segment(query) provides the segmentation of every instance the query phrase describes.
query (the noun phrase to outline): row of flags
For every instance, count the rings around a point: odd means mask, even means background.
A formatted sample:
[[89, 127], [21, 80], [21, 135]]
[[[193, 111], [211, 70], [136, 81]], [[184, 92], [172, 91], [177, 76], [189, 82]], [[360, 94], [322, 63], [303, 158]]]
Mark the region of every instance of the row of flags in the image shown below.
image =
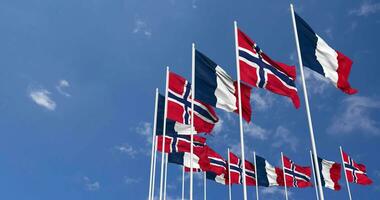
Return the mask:
[[[253, 163], [244, 159], [244, 155], [242, 150], [242, 159], [229, 151], [227, 161], [206, 144], [206, 138], [195, 134], [203, 133], [210, 134], [219, 119], [214, 108], [237, 113], [248, 123], [252, 121], [251, 117], [252, 113], [250, 102], [252, 87], [262, 88], [276, 94], [288, 97], [296, 108], [300, 108], [300, 101], [296, 84], [297, 73], [295, 67], [273, 60], [245, 33], [240, 29], [235, 27], [236, 52], [238, 69], [238, 80], [234, 80], [227, 71], [203, 53], [193, 47], [193, 84], [181, 76], [171, 71], [167, 71], [167, 98], [160, 94], [157, 99], [156, 138], [156, 149], [168, 155], [167, 162], [183, 165], [186, 171], [205, 172], [207, 178], [226, 185], [239, 184], [268, 187], [279, 186], [303, 188], [312, 186], [311, 179], [312, 171], [316, 171], [314, 179], [320, 179], [320, 185], [333, 190], [340, 190], [341, 164], [317, 157], [313, 136], [312, 137], [314, 167], [298, 165], [287, 157], [281, 155], [282, 167], [273, 167], [265, 158], [255, 155]], [[332, 48], [319, 36], [312, 29], [301, 17], [294, 12], [295, 20], [297, 44], [300, 50], [300, 58], [305, 66], [327, 78], [333, 85], [347, 94], [354, 94], [358, 91], [351, 87], [348, 78], [350, 73], [352, 62], [348, 57]], [[365, 166], [354, 162], [345, 152], [341, 151], [344, 171], [348, 182], [365, 185], [373, 183], [367, 176]], [[311, 123], [308, 124], [312, 130]], [[163, 173], [161, 168], [161, 179]]]

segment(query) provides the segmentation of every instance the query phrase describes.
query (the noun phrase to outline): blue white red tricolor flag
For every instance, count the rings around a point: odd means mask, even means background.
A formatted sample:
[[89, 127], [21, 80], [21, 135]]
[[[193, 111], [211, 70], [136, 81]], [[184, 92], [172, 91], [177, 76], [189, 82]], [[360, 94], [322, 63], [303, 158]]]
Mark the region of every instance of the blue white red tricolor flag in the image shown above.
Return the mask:
[[288, 187], [296, 187], [301, 188], [308, 187], [312, 186], [311, 179], [311, 167], [306, 167], [295, 164], [294, 162], [285, 156], [283, 156], [284, 169], [286, 185]]
[[340, 184], [339, 186], [339, 181], [341, 177], [341, 165], [342, 164], [331, 161], [326, 160], [318, 157], [318, 163], [321, 176], [321, 178], [322, 186], [334, 190], [340, 190], [341, 188]]
[[282, 169], [278, 167], [274, 167], [264, 158], [257, 155], [256, 156], [256, 165], [257, 173], [258, 185], [261, 186], [267, 187], [276, 186], [283, 186], [284, 184], [284, 178]]
[[[226, 71], [213, 61], [202, 53], [196, 50], [195, 53], [195, 97], [196, 99], [213, 106], [224, 110], [228, 112], [234, 112], [238, 113], [239, 104], [238, 95], [238, 88], [236, 83]], [[249, 123], [251, 119], [251, 113], [250, 98], [251, 88], [242, 84], [241, 88], [242, 92], [241, 96], [242, 98], [242, 110], [243, 118]]]
[[[241, 159], [237, 156], [231, 152], [230, 152], [229, 156], [230, 160], [229, 166], [230, 170], [230, 178], [231, 184], [243, 184], [243, 175], [242, 177], [243, 171], [243, 163]], [[247, 161], [245, 161], [246, 186], [247, 185], [255, 186], [256, 184], [256, 180], [255, 169], [253, 164]]]
[[348, 182], [355, 183], [363, 185], [367, 185], [372, 184], [372, 180], [368, 177], [366, 171], [366, 167], [365, 165], [356, 163], [350, 156], [343, 151], [342, 150], [342, 155], [344, 163], [345, 171], [348, 181]]
[[316, 34], [310, 26], [295, 12], [295, 18], [300, 47], [303, 65], [309, 68], [325, 77], [333, 83], [335, 87], [339, 88], [339, 89], [348, 94], [354, 94], [358, 91], [351, 87], [348, 81], [349, 76], [351, 71], [352, 61], [346, 56], [340, 52], [330, 47], [320, 36]]
[[207, 170], [206, 174], [206, 178], [210, 180], [212, 180], [216, 182], [224, 185], [228, 185], [228, 178], [226, 174], [222, 174], [218, 175], [217, 174], [213, 172], [208, 172]]
[[199, 154], [199, 151], [194, 151], [194, 153], [191, 162], [191, 154], [188, 152], [182, 152], [172, 153], [168, 154], [168, 162], [171, 163], [181, 165], [187, 167], [185, 168], [190, 168], [192, 162], [192, 166], [195, 172], [196, 171], [201, 171], [202, 169], [207, 167], [207, 159], [203, 157]]
[[238, 49], [240, 70], [241, 80], [254, 87], [264, 88], [274, 93], [285, 96], [290, 97], [295, 107], [299, 109], [300, 102], [295, 83], [296, 75], [296, 70], [294, 66], [289, 66], [283, 63], [279, 62], [273, 60], [264, 53], [253, 40], [250, 39], [245, 33], [238, 29]]
[[[191, 84], [187, 80], [180, 76], [170, 71], [169, 77], [168, 100], [168, 105], [167, 118], [179, 122], [183, 124], [191, 124]], [[194, 100], [194, 127], [197, 132], [201, 132], [210, 133], [215, 125], [219, 120], [214, 110], [211, 106], [204, 103], [198, 100]]]

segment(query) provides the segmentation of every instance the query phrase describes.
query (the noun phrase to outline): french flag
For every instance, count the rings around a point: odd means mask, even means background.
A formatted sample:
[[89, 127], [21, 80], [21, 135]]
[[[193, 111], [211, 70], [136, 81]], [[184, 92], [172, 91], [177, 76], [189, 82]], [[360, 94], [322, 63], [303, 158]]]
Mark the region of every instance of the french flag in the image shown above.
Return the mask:
[[305, 66], [320, 74], [328, 79], [338, 88], [344, 92], [351, 95], [357, 93], [357, 90], [351, 87], [348, 81], [349, 76], [352, 64], [352, 60], [340, 52], [332, 48], [318, 35], [312, 29], [301, 17], [294, 13], [295, 15], [296, 24], [300, 47], [303, 64]]
[[257, 175], [258, 185], [261, 186], [267, 187], [276, 186], [284, 186], [284, 181], [282, 168], [274, 167], [264, 158], [256, 155], [256, 161]]
[[[195, 98], [214, 107], [221, 109], [228, 112], [234, 112], [238, 113], [238, 95], [237, 82], [233, 80], [229, 74], [222, 68], [209, 58], [197, 50], [195, 52]], [[241, 83], [242, 110], [243, 118], [249, 123], [251, 119], [251, 113], [250, 98], [251, 88]]]
[[341, 177], [341, 167], [340, 163], [338, 163], [331, 161], [326, 160], [318, 157], [318, 161], [320, 173], [322, 175], [321, 179], [322, 185], [323, 186], [330, 189], [335, 190], [340, 190], [341, 188], [340, 184], [339, 186], [339, 181]]
[[208, 160], [200, 154], [200, 151], [194, 151], [194, 153], [192, 159], [191, 158], [191, 154], [188, 152], [183, 152], [169, 153], [168, 156], [168, 162], [171, 163], [180, 165], [184, 166], [188, 172], [191, 166], [191, 164], [194, 171], [204, 171], [204, 169], [206, 169], [208, 165]]

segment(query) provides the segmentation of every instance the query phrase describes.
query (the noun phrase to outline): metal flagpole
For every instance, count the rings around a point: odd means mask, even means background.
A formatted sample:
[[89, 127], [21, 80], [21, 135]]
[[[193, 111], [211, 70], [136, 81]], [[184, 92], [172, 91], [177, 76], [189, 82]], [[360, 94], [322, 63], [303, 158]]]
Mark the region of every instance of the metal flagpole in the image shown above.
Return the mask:
[[[317, 155], [317, 151], [315, 141], [312, 123], [311, 115], [310, 111], [308, 98], [305, 80], [304, 75], [303, 66], [300, 48], [295, 18], [294, 9], [292, 4], [290, 4], [294, 32], [296, 43], [298, 58], [300, 67], [301, 77], [303, 88], [306, 109], [309, 128], [312, 147], [314, 164], [316, 167], [318, 164]], [[319, 170], [316, 170], [319, 192], [319, 196], [321, 200], [324, 200], [323, 189], [322, 190], [321, 178]]]
[[350, 189], [348, 180], [346, 172], [346, 170], [344, 162], [342, 147], [340, 145], [340, 151], [342, 162], [343, 167], [345, 176], [346, 183], [349, 196], [349, 199], [352, 200], [351, 192]]
[[243, 182], [243, 192], [244, 200], [247, 200], [247, 195], [246, 176], [245, 160], [244, 145], [244, 137], [243, 130], [242, 111], [241, 91], [240, 74], [239, 56], [238, 49], [238, 36], [237, 23], [238, 22], [234, 21], [235, 42], [236, 65], [237, 71], [238, 94], [239, 108], [239, 117], [240, 135], [241, 153], [241, 157], [243, 162], [242, 166], [243, 170], [242, 172]]
[[153, 167], [155, 160], [154, 161], [155, 153], [155, 145], [156, 127], [157, 114], [158, 98], [158, 88], [156, 88], [155, 95], [155, 101], [154, 118], [153, 126], [152, 141], [151, 159], [150, 173], [149, 186], [149, 195], [148, 199], [152, 199], [152, 192], [154, 185], [152, 181], [153, 181], [153, 175], [154, 177], [153, 171]]
[[204, 185], [204, 200], [208, 199], [207, 198], [207, 191], [206, 182], [207, 184], [206, 177], [206, 172], [203, 173]]
[[281, 152], [282, 167], [283, 171], [284, 184], [285, 194], [286, 200], [288, 200], [287, 187], [286, 175], [285, 174], [284, 163], [283, 156], [283, 152]]
[[256, 157], [256, 153], [254, 150], [254, 163], [255, 171], [256, 185], [256, 200], [259, 200], [258, 184], [258, 175], [257, 170]]
[[160, 185], [160, 189], [159, 200], [162, 200], [163, 192], [163, 184], [164, 174], [164, 168], [165, 158], [164, 160], [165, 154], [165, 145], [166, 127], [167, 109], [168, 94], [169, 76], [169, 67], [167, 67], [166, 72], [166, 77], [165, 96], [165, 105], [164, 114], [163, 133], [163, 139], [164, 137], [162, 144], [161, 163], [161, 168]]
[[167, 185], [167, 178], [168, 162], [168, 154], [166, 154], [165, 157], [165, 174], [164, 178], [165, 176], [164, 181], [164, 192], [163, 199], [166, 200], [166, 195], [167, 197], [166, 193]]
[[155, 199], [154, 198], [155, 188], [155, 184], [156, 168], [157, 152], [157, 137], [156, 135], [154, 139], [155, 147], [154, 155], [153, 168], [153, 172], [152, 183], [152, 187], [151, 200]]
[[315, 174], [315, 170], [319, 170], [319, 166], [318, 165], [318, 169], [314, 167], [312, 152], [310, 149], [310, 157], [312, 165], [312, 170], [313, 174], [314, 184], [316, 186], [314, 186], [316, 194], [317, 200], [319, 200], [318, 190], [316, 178]]
[[185, 177], [185, 166], [182, 166], [182, 200], [184, 200], [184, 191]]
[[191, 141], [190, 164], [190, 200], [193, 200], [193, 143], [194, 137], [193, 139], [194, 127], [194, 105], [195, 87], [195, 45], [196, 44], [192, 43], [192, 72], [191, 99]]
[[230, 151], [228, 147], [228, 181], [229, 195], [229, 200], [232, 200], [231, 187], [231, 183], [230, 168]]

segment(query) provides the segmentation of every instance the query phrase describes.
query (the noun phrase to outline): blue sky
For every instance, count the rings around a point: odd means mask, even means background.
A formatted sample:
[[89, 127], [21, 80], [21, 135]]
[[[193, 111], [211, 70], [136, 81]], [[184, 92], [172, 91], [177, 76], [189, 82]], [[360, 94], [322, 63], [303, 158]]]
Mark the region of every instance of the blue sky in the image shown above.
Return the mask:
[[[164, 0], [160, 1], [148, 0], [69, 0], [61, 1], [27, 0], [0, 0], [0, 198], [24, 200], [65, 199], [79, 200], [118, 199], [145, 199], [148, 193], [150, 138], [153, 116], [155, 87], [164, 90], [165, 66], [169, 65], [173, 71], [190, 79], [191, 43], [195, 42], [199, 50], [206, 54], [232, 75], [236, 76], [234, 50], [233, 20], [273, 58], [290, 64], [297, 64], [288, 1], [270, 1]], [[314, 74], [307, 71], [307, 82], [319, 156], [341, 162], [338, 148], [340, 144], [353, 158], [367, 165], [369, 175], [375, 183], [368, 187], [350, 185], [354, 199], [376, 199], [380, 194], [380, 162], [378, 154], [380, 138], [380, 97], [378, 73], [378, 54], [380, 27], [380, 2], [372, 0], [342, 1], [325, 1], [307, 0], [294, 2], [297, 11], [329, 44], [350, 57], [354, 62], [350, 79], [351, 85], [360, 91], [357, 95], [347, 96]], [[297, 81], [302, 107], [297, 111], [286, 98], [275, 95], [263, 90], [252, 89], [253, 124], [245, 125], [246, 154], [250, 160], [254, 150], [275, 165], [279, 165], [281, 150], [299, 164], [310, 165], [309, 156], [310, 143], [301, 86]], [[239, 142], [238, 119], [236, 115], [218, 111], [221, 120], [213, 135], [208, 137], [208, 144], [226, 158], [228, 146], [238, 154]], [[180, 171], [178, 166], [169, 166], [168, 195], [172, 200], [180, 197]], [[208, 182], [208, 197], [214, 199], [227, 199], [227, 188], [212, 182]], [[315, 195], [313, 188], [303, 189], [290, 189], [291, 199], [311, 199]], [[267, 199], [282, 199], [282, 188], [260, 189], [260, 195]], [[342, 191], [336, 192], [324, 189], [327, 199], [347, 199], [345, 184], [341, 178]], [[196, 199], [202, 198], [202, 183], [198, 177], [195, 182]], [[241, 186], [233, 186], [234, 199], [241, 199]], [[249, 187], [249, 198], [254, 199], [254, 188]]]

